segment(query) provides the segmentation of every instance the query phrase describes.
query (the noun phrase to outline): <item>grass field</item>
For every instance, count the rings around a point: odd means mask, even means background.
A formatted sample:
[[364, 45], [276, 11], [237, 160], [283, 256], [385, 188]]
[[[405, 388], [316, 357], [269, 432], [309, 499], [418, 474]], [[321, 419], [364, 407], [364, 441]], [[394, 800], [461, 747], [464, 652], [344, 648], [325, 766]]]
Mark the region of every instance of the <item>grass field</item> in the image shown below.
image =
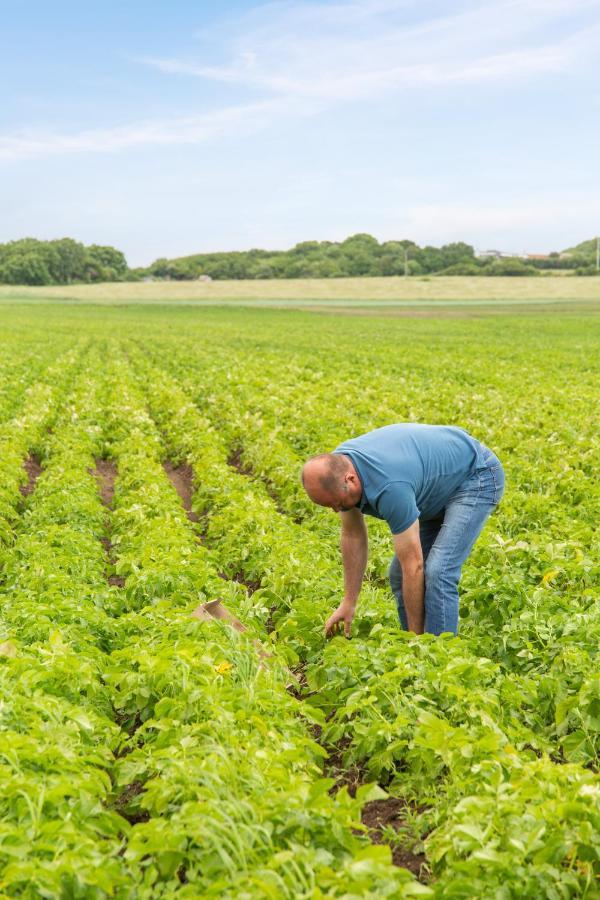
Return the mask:
[[[240, 302], [266, 297], [263, 284], [125, 285], [26, 291], [26, 301], [3, 289], [0, 310], [0, 895], [69, 898], [467, 898], [596, 898], [600, 896], [600, 719], [597, 477], [600, 445], [597, 423], [600, 346], [594, 279], [510, 280], [508, 299], [534, 303], [527, 314], [442, 317], [346, 317], [300, 310], [216, 308], [235, 289]], [[307, 502], [297, 476], [303, 460], [369, 428], [397, 420], [460, 424], [497, 452], [506, 467], [507, 491], [463, 569], [460, 636], [410, 636], [400, 631], [386, 578], [392, 543], [382, 522], [369, 521], [370, 561], [351, 640], [323, 640], [323, 622], [342, 598], [338, 517]], [[370, 281], [301, 283], [310, 305], [325, 286], [359, 300], [502, 302], [508, 287], [497, 280]], [[247, 630], [237, 631], [197, 606], [219, 599]], [[542, 303], [563, 298], [575, 306], [542, 314]], [[268, 290], [300, 291], [300, 283], [268, 283]]]
[[579, 278], [567, 276], [549, 276], [536, 278], [433, 277], [428, 279], [416, 278], [359, 278], [246, 281], [124, 283], [27, 288], [0, 286], [0, 300], [7, 302], [16, 297], [30, 302], [51, 299], [99, 304], [150, 303], [264, 306], [274, 306], [323, 309], [334, 308], [340, 311], [389, 310], [424, 310], [428, 311], [476, 308], [483, 312], [505, 309], [536, 307], [569, 310], [600, 308], [600, 277]]

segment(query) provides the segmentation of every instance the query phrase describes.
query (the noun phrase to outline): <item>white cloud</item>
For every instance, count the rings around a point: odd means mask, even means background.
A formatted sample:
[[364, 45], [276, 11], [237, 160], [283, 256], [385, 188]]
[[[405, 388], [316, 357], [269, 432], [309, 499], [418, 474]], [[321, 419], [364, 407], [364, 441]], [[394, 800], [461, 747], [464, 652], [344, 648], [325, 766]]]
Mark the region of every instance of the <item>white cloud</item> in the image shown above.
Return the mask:
[[[280, 123], [283, 118], [313, 115], [341, 103], [375, 101], [411, 90], [455, 89], [476, 84], [511, 83], [552, 72], [565, 72], [577, 67], [598, 44], [600, 0], [457, 0], [451, 14], [436, 12], [436, 0], [348, 0], [336, 3], [290, 2], [262, 4], [245, 16], [202, 34], [197, 59], [138, 59], [168, 75], [192, 76], [255, 91], [258, 99], [221, 108], [213, 112], [138, 122], [132, 125], [61, 133], [35, 132], [0, 135], [0, 160], [24, 159], [56, 154], [112, 152], [142, 146], [197, 144], [227, 136], [248, 134]], [[207, 62], [217, 54], [221, 61]]]
[[[493, 2], [456, 4], [453, 14], [433, 14], [430, 0], [419, 3], [402, 0], [364, 0], [337, 4], [273, 3], [257, 8], [226, 34], [227, 60], [219, 64], [207, 64], [204, 60], [154, 59], [146, 61], [166, 73], [182, 74], [295, 96], [320, 98], [328, 102], [369, 97], [405, 87], [443, 85], [453, 82], [486, 82], [492, 79], [512, 80], [538, 72], [563, 71], [577, 64], [585, 53], [596, 49], [599, 23], [578, 23], [577, 17], [600, 13], [600, 0], [497, 0]], [[208, 35], [204, 35], [203, 55], [209, 52]]]
[[0, 136], [0, 160], [16, 160], [68, 153], [107, 153], [135, 147], [198, 144], [220, 137], [248, 134], [260, 129], [275, 116], [291, 112], [289, 105], [278, 99], [270, 99], [260, 102], [232, 107], [201, 115], [144, 121], [128, 126], [100, 129], [90, 129], [70, 134], [27, 132], [6, 136]]

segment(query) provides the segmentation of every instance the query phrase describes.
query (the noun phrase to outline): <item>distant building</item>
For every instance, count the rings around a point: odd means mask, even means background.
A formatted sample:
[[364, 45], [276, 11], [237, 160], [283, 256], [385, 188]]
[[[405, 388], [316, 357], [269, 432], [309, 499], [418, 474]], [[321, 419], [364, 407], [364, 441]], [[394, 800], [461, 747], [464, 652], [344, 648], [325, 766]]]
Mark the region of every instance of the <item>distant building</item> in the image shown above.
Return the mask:
[[550, 255], [548, 254], [527, 254], [525, 258], [531, 260], [546, 260], [550, 259]]
[[197, 280], [199, 281], [206, 282], [210, 282], [212, 281], [212, 277], [210, 275], [206, 274], [202, 274], [198, 276]]
[[476, 256], [481, 259], [494, 259], [511, 258], [520, 257], [523, 255], [516, 253], [508, 252], [497, 250], [483, 250], [481, 251], [477, 251]]

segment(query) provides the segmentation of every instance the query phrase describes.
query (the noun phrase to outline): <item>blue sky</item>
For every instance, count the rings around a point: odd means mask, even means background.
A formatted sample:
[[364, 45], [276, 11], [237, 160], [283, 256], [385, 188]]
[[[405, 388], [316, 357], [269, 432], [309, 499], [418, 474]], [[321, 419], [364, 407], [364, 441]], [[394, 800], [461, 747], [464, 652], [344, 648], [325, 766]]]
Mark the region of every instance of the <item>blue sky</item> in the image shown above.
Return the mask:
[[434, 244], [464, 239], [477, 247], [536, 252], [563, 248], [600, 232], [600, 0], [339, 0], [335, 2], [209, 2], [138, 0], [70, 1], [4, 0], [0, 57], [0, 242], [28, 235], [47, 238], [69, 235], [88, 243], [110, 243], [124, 250], [132, 265], [193, 252], [261, 247], [283, 248], [305, 239], [339, 240], [365, 230], [381, 240], [407, 238]]

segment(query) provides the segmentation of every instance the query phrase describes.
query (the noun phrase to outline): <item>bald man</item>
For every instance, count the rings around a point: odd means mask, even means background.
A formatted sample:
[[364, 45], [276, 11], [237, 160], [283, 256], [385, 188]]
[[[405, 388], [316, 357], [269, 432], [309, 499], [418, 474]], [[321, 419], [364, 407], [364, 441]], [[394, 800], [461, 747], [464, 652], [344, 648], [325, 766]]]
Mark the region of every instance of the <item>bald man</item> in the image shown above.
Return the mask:
[[368, 541], [364, 516], [369, 515], [387, 521], [393, 538], [394, 554], [389, 569], [390, 586], [395, 597], [402, 628], [418, 633], [457, 633], [459, 606], [458, 586], [462, 566], [490, 514], [500, 500], [504, 490], [504, 473], [501, 463], [493, 452], [459, 427], [404, 423], [385, 426], [345, 442], [332, 451], [309, 459], [302, 469], [302, 482], [310, 500], [341, 514], [341, 547], [344, 575], [344, 597], [338, 608], [326, 622], [325, 631], [330, 636], [342, 626], [349, 637], [367, 563]]

